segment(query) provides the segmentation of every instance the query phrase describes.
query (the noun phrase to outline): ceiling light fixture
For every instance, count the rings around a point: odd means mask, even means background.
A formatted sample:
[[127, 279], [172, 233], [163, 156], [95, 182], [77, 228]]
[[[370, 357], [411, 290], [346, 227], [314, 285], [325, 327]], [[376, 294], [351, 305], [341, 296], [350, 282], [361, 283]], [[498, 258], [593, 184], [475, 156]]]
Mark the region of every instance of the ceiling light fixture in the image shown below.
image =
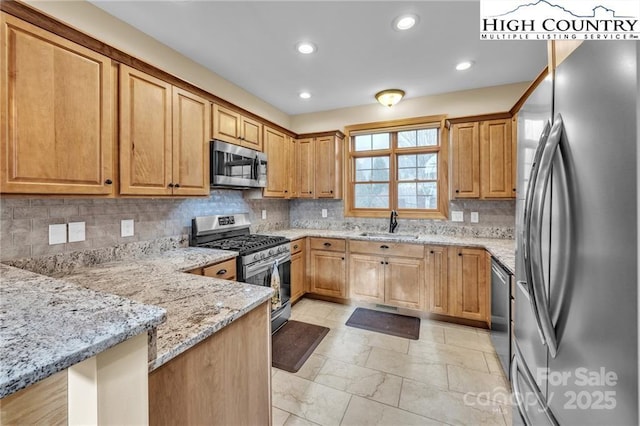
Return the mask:
[[413, 14], [406, 15], [402, 15], [393, 20], [393, 29], [400, 31], [404, 31], [409, 29], [415, 26], [418, 22], [418, 16]]
[[309, 54], [313, 53], [317, 51], [317, 48], [313, 43], [309, 42], [300, 42], [296, 44], [296, 49], [299, 53], [304, 54]]
[[404, 90], [396, 89], [389, 89], [378, 92], [375, 96], [378, 102], [385, 106], [390, 107], [396, 104], [402, 99], [405, 94]]
[[475, 63], [472, 61], [465, 61], [458, 63], [456, 66], [456, 70], [461, 71], [469, 69]]
[[312, 95], [308, 92], [302, 92], [298, 94], [301, 99], [309, 99], [311, 96]]

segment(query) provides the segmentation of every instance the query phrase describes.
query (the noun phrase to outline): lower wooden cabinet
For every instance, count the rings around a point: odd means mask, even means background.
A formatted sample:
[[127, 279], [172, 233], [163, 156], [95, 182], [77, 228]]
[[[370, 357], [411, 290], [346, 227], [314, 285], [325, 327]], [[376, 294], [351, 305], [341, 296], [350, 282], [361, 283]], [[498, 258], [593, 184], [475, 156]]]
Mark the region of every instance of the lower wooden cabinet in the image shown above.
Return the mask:
[[424, 309], [424, 252], [423, 246], [407, 244], [366, 242], [360, 241], [350, 241], [349, 272], [349, 279], [350, 297], [357, 300], [413, 309]]
[[441, 246], [428, 246], [426, 249], [426, 288], [425, 292], [427, 300], [425, 304], [430, 312], [445, 315], [450, 315], [449, 300], [448, 259], [448, 248]]
[[[347, 298], [347, 278], [345, 244], [345, 240], [333, 239], [310, 238], [310, 271], [311, 279], [310, 292], [320, 295], [342, 298]], [[318, 247], [324, 248], [319, 251]]]
[[270, 302], [266, 302], [201, 342], [150, 373], [148, 378], [149, 398], [149, 425], [191, 425], [202, 424], [237, 425], [270, 425], [271, 413], [271, 357]]
[[450, 304], [450, 313], [454, 316], [461, 318], [486, 322], [489, 322], [489, 302], [487, 268], [488, 257], [485, 249], [463, 248], [449, 248], [449, 287], [452, 297]]
[[305, 292], [306, 266], [304, 245], [305, 247], [305, 239], [299, 239], [291, 242], [291, 265], [290, 269], [291, 291], [291, 302], [293, 303], [303, 296]]
[[237, 276], [236, 263], [236, 258], [216, 263], [192, 270], [188, 271], [189, 273], [228, 280], [236, 280]]

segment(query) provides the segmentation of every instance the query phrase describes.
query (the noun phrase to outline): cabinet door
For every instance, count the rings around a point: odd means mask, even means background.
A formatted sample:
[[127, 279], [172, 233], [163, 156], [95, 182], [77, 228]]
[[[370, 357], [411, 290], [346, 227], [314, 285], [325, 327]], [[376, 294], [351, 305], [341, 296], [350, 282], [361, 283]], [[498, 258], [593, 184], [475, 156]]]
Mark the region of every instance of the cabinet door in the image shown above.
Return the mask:
[[263, 191], [264, 197], [285, 198], [288, 193], [287, 183], [288, 171], [288, 161], [287, 154], [288, 152], [284, 134], [268, 127], [264, 127], [264, 133], [265, 152], [268, 160], [267, 169], [267, 186]]
[[242, 116], [240, 122], [240, 136], [242, 145], [249, 148], [261, 151], [263, 150], [263, 125], [258, 121]]
[[480, 166], [481, 170], [481, 198], [512, 198], [513, 194], [512, 163], [511, 119], [502, 119], [498, 120], [483, 121], [480, 126], [480, 156], [481, 162]]
[[298, 139], [298, 145], [296, 182], [298, 187], [298, 198], [314, 198], [314, 193], [313, 195], [315, 177], [314, 154], [314, 147], [313, 138]]
[[172, 88], [170, 84], [122, 64], [120, 70], [120, 193], [125, 194], [154, 195], [171, 195], [172, 171]]
[[375, 303], [384, 303], [385, 295], [385, 258], [380, 256], [374, 256], [355, 254], [351, 254], [349, 258], [349, 270], [350, 298], [357, 300]]
[[517, 113], [512, 117], [511, 128], [511, 150], [512, 156], [511, 165], [512, 163], [511, 174], [512, 198], [516, 198], [517, 172]]
[[288, 154], [287, 156], [289, 164], [289, 171], [287, 184], [289, 192], [288, 194], [288, 198], [299, 198], [299, 187], [297, 179], [299, 173], [298, 169], [299, 161], [299, 141], [296, 139], [287, 136], [288, 146]]
[[455, 294], [453, 314], [458, 317], [468, 319], [488, 322], [488, 304], [487, 269], [487, 258], [485, 249], [479, 249], [457, 248], [449, 251], [451, 256], [450, 263], [451, 268], [450, 277], [453, 281]]
[[209, 144], [211, 108], [210, 102], [203, 98], [173, 86], [173, 136], [172, 141], [173, 153], [172, 160], [173, 168], [172, 179], [174, 195], [209, 195]]
[[213, 108], [212, 119], [213, 138], [237, 145], [241, 145], [240, 135], [241, 127], [241, 118], [239, 113], [214, 103]]
[[427, 291], [425, 292], [426, 300], [425, 304], [430, 312], [438, 314], [446, 315], [450, 314], [449, 301], [448, 261], [447, 248], [445, 247], [432, 246], [426, 248], [427, 252], [426, 257], [426, 287]]
[[305, 282], [305, 255], [304, 251], [300, 251], [291, 256], [291, 265], [290, 269], [291, 285], [291, 301], [292, 303], [296, 301], [304, 295]]
[[452, 133], [452, 180], [453, 198], [478, 198], [480, 195], [480, 174], [479, 125], [477, 121], [470, 123], [461, 123], [452, 125], [451, 131]]
[[424, 288], [424, 259], [418, 259], [387, 257], [385, 264], [385, 303], [390, 305], [404, 307], [414, 309], [422, 309], [423, 294]]
[[228, 280], [236, 280], [236, 259], [232, 259], [225, 261], [221, 262], [211, 265], [202, 268], [202, 275], [207, 277], [211, 277]]
[[0, 191], [6, 193], [77, 194], [112, 194], [115, 177], [113, 167], [114, 84], [110, 59], [6, 14], [1, 13], [2, 42], [0, 48], [2, 63], [0, 80], [1, 116], [0, 128], [2, 148]]
[[333, 135], [329, 137], [321, 137], [315, 139], [315, 162], [312, 166], [315, 170], [315, 198], [334, 198], [334, 193], [336, 189], [335, 181], [336, 173], [336, 164], [339, 159], [336, 152], [336, 144]]
[[346, 298], [346, 272], [345, 253], [312, 250], [310, 258], [311, 262], [311, 292], [317, 294], [342, 298]]

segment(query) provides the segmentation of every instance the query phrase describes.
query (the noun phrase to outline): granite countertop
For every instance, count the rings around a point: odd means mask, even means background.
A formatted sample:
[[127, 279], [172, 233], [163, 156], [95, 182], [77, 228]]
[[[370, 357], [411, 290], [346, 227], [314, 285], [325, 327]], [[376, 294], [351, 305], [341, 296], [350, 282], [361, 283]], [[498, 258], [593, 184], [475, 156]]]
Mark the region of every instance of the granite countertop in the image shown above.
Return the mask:
[[236, 257], [236, 252], [190, 247], [174, 249], [132, 260], [123, 260], [78, 268], [62, 277], [66, 281], [91, 289], [115, 294], [138, 302], [163, 307], [167, 313], [167, 321], [157, 328], [157, 341], [150, 343], [150, 372], [205, 339], [270, 298], [273, 292], [271, 288], [185, 273], [189, 270]]
[[361, 235], [365, 232], [359, 231], [329, 230], [314, 229], [289, 229], [285, 230], [267, 232], [268, 234], [282, 236], [293, 240], [306, 237], [339, 238], [356, 240], [373, 241], [396, 242], [418, 244], [448, 245], [485, 248], [494, 257], [513, 274], [515, 273], [515, 241], [512, 239], [503, 239], [468, 237], [460, 237], [429, 234], [404, 234], [400, 231], [395, 237], [391, 238], [386, 237], [383, 232], [366, 232], [373, 235]]
[[141, 333], [150, 331], [165, 321], [165, 309], [146, 305], [114, 295], [89, 290], [70, 283], [9, 266], [0, 264], [0, 399], [97, 354]]

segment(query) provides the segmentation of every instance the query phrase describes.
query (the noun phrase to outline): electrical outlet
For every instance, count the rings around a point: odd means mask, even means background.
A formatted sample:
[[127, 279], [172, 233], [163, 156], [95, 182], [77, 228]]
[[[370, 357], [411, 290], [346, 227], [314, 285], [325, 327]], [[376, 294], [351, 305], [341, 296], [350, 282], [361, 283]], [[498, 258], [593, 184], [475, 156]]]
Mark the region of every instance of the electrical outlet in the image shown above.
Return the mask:
[[266, 220], [267, 218], [267, 210], [265, 209], [264, 208], [261, 212], [261, 216], [262, 220]]
[[479, 221], [479, 216], [478, 212], [471, 212], [470, 217], [470, 222], [473, 223], [478, 223]]
[[128, 220], [121, 220], [121, 237], [129, 237], [134, 236], [134, 222], [133, 218]]
[[85, 241], [86, 237], [86, 231], [85, 222], [72, 222], [68, 224], [68, 242], [76, 242]]
[[463, 211], [452, 211], [451, 214], [451, 221], [454, 222], [463, 222], [464, 220], [464, 216]]
[[328, 216], [328, 214], [327, 209], [322, 209], [321, 212], [322, 218], [327, 218]]
[[67, 242], [67, 224], [50, 224], [49, 227], [49, 245], [62, 244]]

